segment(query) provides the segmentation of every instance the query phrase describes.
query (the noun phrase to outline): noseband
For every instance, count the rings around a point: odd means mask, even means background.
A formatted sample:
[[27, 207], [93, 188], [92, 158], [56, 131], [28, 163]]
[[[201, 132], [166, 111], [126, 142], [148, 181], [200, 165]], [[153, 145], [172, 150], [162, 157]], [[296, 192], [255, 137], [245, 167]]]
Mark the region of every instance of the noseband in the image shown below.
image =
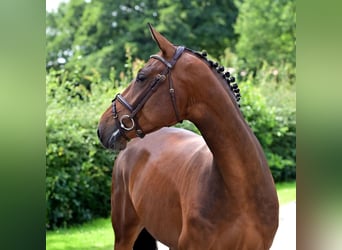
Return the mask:
[[[171, 77], [171, 70], [186, 48], [182, 46], [178, 46], [174, 55], [171, 61], [168, 61], [164, 58], [158, 55], [151, 55], [150, 57], [158, 60], [167, 66], [160, 74], [158, 74], [149, 86], [139, 97], [132, 106], [120, 93], [116, 95], [112, 102], [112, 112], [118, 128], [118, 130], [114, 131], [112, 137], [119, 133], [128, 140], [130, 139], [126, 135], [126, 133], [135, 129], [136, 135], [142, 139], [145, 135], [138, 122], [136, 115], [142, 108], [147, 101], [157, 89], [160, 85], [160, 83], [164, 82], [166, 78], [168, 78], [169, 86], [169, 91], [173, 107], [177, 121], [180, 121], [179, 113], [177, 108], [175, 96], [175, 91], [173, 87], [173, 83]], [[116, 101], [120, 102], [126, 109], [130, 111], [130, 114], [126, 114], [119, 117], [116, 107]]]

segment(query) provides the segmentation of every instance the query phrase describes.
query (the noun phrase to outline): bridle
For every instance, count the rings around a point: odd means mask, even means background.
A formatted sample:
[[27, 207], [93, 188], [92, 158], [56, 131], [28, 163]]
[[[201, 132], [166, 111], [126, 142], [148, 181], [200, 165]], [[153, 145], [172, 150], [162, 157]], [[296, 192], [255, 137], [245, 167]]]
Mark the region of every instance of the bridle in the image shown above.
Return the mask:
[[[119, 93], [115, 97], [112, 101], [112, 113], [116, 123], [118, 130], [114, 131], [112, 137], [119, 133], [127, 140], [130, 140], [125, 133], [135, 129], [136, 135], [142, 139], [145, 135], [142, 129], [138, 122], [137, 115], [144, 105], [165, 79], [168, 78], [169, 86], [169, 91], [173, 107], [177, 121], [181, 121], [177, 107], [176, 102], [175, 91], [173, 87], [173, 82], [171, 76], [171, 70], [186, 48], [182, 46], [178, 46], [172, 59], [168, 61], [164, 58], [158, 55], [151, 55], [150, 57], [158, 60], [167, 66], [160, 74], [158, 74], [155, 78], [150, 84], [148, 88], [142, 93], [132, 105]], [[130, 111], [130, 114], [126, 114], [119, 117], [116, 106], [116, 101], [120, 102], [126, 109]]]

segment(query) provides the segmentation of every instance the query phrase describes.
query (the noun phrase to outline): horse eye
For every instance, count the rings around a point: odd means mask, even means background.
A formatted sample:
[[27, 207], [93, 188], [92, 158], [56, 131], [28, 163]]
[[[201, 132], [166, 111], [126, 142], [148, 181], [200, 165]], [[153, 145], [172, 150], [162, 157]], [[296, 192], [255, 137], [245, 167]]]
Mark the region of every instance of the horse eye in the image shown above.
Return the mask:
[[143, 82], [145, 79], [146, 81], [146, 79], [145, 75], [144, 75], [140, 73], [138, 74], [136, 79], [141, 82]]

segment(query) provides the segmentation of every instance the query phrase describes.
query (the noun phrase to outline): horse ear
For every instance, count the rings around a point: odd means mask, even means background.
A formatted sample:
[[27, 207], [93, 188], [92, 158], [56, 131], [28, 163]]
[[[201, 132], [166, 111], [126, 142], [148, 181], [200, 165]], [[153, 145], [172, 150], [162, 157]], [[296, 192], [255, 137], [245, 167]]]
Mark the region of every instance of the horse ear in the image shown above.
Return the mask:
[[148, 23], [148, 24], [152, 37], [155, 41], [165, 57], [172, 57], [175, 51], [175, 49], [174, 45], [170, 42], [163, 36], [157, 31], [154, 29], [150, 23]]

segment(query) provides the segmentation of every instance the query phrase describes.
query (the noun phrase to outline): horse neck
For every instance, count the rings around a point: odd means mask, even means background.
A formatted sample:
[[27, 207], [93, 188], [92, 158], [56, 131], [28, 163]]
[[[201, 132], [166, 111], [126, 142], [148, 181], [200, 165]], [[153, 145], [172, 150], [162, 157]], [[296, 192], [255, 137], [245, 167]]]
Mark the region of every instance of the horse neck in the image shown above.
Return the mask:
[[191, 99], [191, 104], [188, 109], [189, 119], [197, 126], [206, 142], [213, 155], [215, 167], [219, 169], [229, 193], [236, 195], [237, 200], [241, 200], [241, 195], [247, 195], [254, 192], [259, 192], [266, 182], [272, 180], [267, 172], [268, 168], [262, 149], [258, 141], [245, 121], [235, 101], [234, 97], [218, 76], [212, 71], [208, 78], [201, 77], [201, 80], [196, 82], [203, 82], [202, 86], [196, 88], [196, 93]]

